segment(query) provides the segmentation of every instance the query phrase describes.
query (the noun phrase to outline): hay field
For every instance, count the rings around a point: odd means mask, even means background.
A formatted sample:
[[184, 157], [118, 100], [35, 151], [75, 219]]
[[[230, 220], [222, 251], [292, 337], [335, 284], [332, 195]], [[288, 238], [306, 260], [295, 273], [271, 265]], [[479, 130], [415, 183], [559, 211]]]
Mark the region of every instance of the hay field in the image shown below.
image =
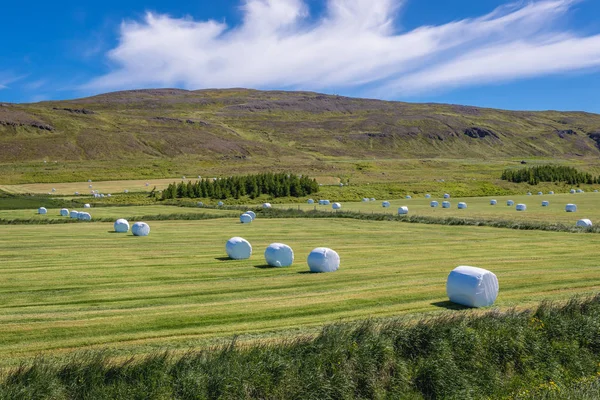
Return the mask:
[[[101, 181], [88, 183], [87, 181], [83, 182], [45, 183], [38, 183], [11, 185], [0, 185], [0, 190], [14, 194], [23, 194], [27, 193], [38, 194], [51, 193], [55, 195], [71, 196], [76, 192], [83, 194], [88, 194], [92, 190], [97, 190], [101, 193], [123, 193], [125, 189], [131, 192], [149, 192], [156, 186], [156, 190], [161, 190], [167, 187], [171, 183], [180, 181], [181, 177], [176, 178], [157, 179], [139, 180], [127, 180]], [[195, 180], [196, 177], [189, 177], [189, 179]], [[57, 191], [51, 192], [53, 188]], [[91, 183], [92, 188], [88, 188]], [[149, 186], [145, 185], [149, 182]]]
[[[369, 213], [379, 213], [396, 214], [399, 206], [408, 206], [410, 215], [434, 216], [439, 217], [461, 217], [475, 219], [492, 219], [516, 221], [532, 221], [552, 223], [575, 224], [579, 218], [590, 218], [594, 224], [600, 224], [600, 193], [587, 192], [576, 194], [565, 193], [550, 195], [538, 195], [534, 193], [530, 196], [525, 195], [473, 197], [450, 198], [451, 208], [447, 209], [442, 208], [443, 198], [437, 197], [425, 199], [423, 195], [415, 196], [411, 199], [388, 199], [382, 198], [372, 202], [342, 202], [342, 211], [351, 211]], [[333, 212], [331, 205], [327, 206], [289, 203], [291, 204], [272, 204], [275, 208], [329, 211]], [[574, 203], [578, 207], [577, 212], [567, 213], [564, 206], [569, 203]], [[517, 212], [514, 207], [521, 202], [527, 205], [527, 210], [523, 212]], [[466, 202], [468, 207], [463, 210], [457, 208], [458, 202]], [[430, 208], [430, 201], [435, 200], [439, 202], [438, 208]], [[390, 201], [390, 208], [383, 208], [381, 203], [385, 200]], [[514, 200], [515, 205], [510, 207], [505, 204], [508, 199]], [[550, 205], [543, 208], [541, 204], [543, 200], [549, 201]], [[498, 204], [494, 206], [490, 205], [490, 199], [496, 199]], [[314, 198], [316, 203], [319, 198], [318, 194]], [[337, 200], [330, 198], [332, 202]]]
[[[0, 226], [0, 358], [5, 366], [42, 352], [51, 354], [89, 347], [111, 347], [130, 355], [163, 349], [177, 350], [209, 343], [238, 334], [248, 338], [278, 338], [310, 332], [310, 328], [333, 322], [444, 310], [450, 306], [445, 295], [445, 276], [457, 265], [474, 265], [494, 271], [500, 280], [499, 307], [523, 306], [544, 298], [566, 298], [575, 294], [586, 294], [600, 291], [600, 236], [478, 227], [439, 226], [355, 220], [259, 219], [249, 225], [241, 225], [236, 217], [215, 220], [151, 222], [152, 234], [144, 238], [112, 233], [112, 224], [95, 222], [85, 224]], [[334, 249], [341, 255], [341, 269], [334, 274], [307, 274], [306, 256], [313, 248], [326, 245]], [[263, 253], [267, 245], [278, 240], [293, 247], [297, 261], [289, 268], [265, 268]], [[254, 253], [250, 260], [234, 261], [225, 259], [224, 245], [228, 238], [240, 235], [253, 243]]]

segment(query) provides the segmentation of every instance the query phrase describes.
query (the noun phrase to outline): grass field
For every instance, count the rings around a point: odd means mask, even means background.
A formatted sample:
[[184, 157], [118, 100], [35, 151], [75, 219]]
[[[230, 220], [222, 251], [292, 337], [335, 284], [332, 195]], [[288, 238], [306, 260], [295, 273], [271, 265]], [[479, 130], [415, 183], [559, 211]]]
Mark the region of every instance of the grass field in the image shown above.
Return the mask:
[[[524, 306], [545, 298], [559, 299], [600, 290], [600, 263], [597, 258], [600, 236], [542, 232], [526, 232], [494, 228], [437, 226], [353, 220], [258, 219], [251, 225], [240, 225], [237, 218], [199, 221], [163, 221], [151, 223], [152, 235], [142, 238], [112, 233], [112, 223], [89, 223], [85, 225], [0, 226], [0, 350], [3, 365], [7, 365], [40, 352], [59, 352], [88, 347], [114, 347], [128, 354], [164, 349], [188, 348], [238, 334], [257, 339], [303, 334], [328, 322], [444, 310], [450, 306], [445, 295], [445, 279], [450, 270], [459, 265], [474, 265], [494, 271], [500, 280], [499, 307]], [[341, 255], [341, 270], [330, 274], [309, 274], [305, 259], [311, 249], [324, 245], [335, 249]], [[280, 269], [266, 268], [262, 253], [268, 244], [277, 241], [292, 245], [297, 259], [292, 267]], [[251, 260], [233, 261], [225, 259], [224, 245], [227, 238], [240, 235], [255, 246]]]
[[[587, 218], [600, 224], [600, 193], [587, 192], [575, 194], [566, 193], [550, 195], [539, 195], [535, 193], [530, 196], [524, 195], [451, 198], [451, 209], [442, 209], [443, 198], [436, 198], [426, 199], [422, 196], [409, 199], [389, 199], [381, 198], [371, 202], [342, 202], [342, 210], [369, 213], [379, 213], [396, 214], [399, 206], [408, 206], [410, 215], [445, 217], [460, 217], [476, 219], [498, 219], [516, 221], [532, 221], [553, 223], [574, 224], [581, 218]], [[290, 208], [305, 210], [333, 211], [331, 205], [327, 206], [288, 203], [290, 204], [273, 204], [273, 207], [285, 209]], [[569, 203], [577, 204], [577, 212], [567, 213], [564, 206]], [[527, 210], [523, 212], [517, 212], [514, 207], [521, 202], [527, 205]], [[458, 202], [467, 202], [467, 209], [461, 209], [457, 208]], [[382, 200], [390, 200], [390, 208], [382, 208]], [[438, 201], [439, 205], [437, 208], [432, 208], [429, 203], [433, 200]], [[516, 204], [510, 208], [505, 202], [510, 199]], [[550, 201], [548, 207], [541, 207], [542, 200]], [[498, 203], [494, 206], [490, 205], [490, 199], [496, 199]], [[319, 197], [314, 197], [316, 202]], [[331, 202], [336, 200], [332, 197]]]

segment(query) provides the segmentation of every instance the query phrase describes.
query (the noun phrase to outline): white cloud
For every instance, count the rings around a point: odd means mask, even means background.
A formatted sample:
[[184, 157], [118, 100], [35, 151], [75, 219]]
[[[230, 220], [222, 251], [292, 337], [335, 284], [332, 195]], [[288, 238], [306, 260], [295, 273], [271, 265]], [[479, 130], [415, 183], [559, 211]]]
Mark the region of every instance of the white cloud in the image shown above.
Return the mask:
[[122, 22], [119, 45], [107, 54], [115, 69], [85, 84], [84, 89], [103, 90], [157, 86], [178, 86], [193, 89], [211, 87], [233, 87], [327, 89], [369, 86], [389, 97], [410, 92], [509, 80], [600, 66], [600, 36], [579, 36], [559, 28], [561, 20], [578, 0], [539, 0], [534, 2], [509, 4], [477, 18], [459, 20], [436, 26], [425, 26], [406, 32], [397, 32], [395, 27], [405, 0], [328, 0], [324, 14], [312, 19], [304, 0], [246, 0], [241, 7], [244, 17], [241, 25], [233, 27], [214, 21], [198, 21], [148, 13], [142, 22]]
[[8, 71], [0, 71], [0, 90], [8, 89], [10, 84], [11, 84], [20, 80], [26, 77], [28, 75], [18, 75], [12, 72]]

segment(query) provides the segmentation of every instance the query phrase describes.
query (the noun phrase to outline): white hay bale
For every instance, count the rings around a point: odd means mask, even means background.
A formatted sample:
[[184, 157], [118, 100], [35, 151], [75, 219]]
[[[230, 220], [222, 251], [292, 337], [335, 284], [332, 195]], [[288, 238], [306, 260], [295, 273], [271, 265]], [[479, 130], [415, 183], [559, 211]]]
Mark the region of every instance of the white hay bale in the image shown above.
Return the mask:
[[409, 211], [407, 206], [402, 206], [398, 208], [398, 214], [401, 215], [407, 215]]
[[78, 215], [78, 219], [84, 221], [90, 221], [92, 218], [90, 214], [86, 212], [79, 212]]
[[38, 210], [38, 214], [44, 215], [47, 214], [47, 209], [44, 207], [39, 207]]
[[491, 200], [490, 201], [490, 205], [497, 205], [497, 200], [493, 199]]
[[516, 211], [525, 211], [527, 207], [526, 206], [525, 204], [519, 203], [516, 207]]
[[185, 180], [187, 178], [184, 176], [182, 176], [182, 180]]
[[554, 195], [554, 191], [549, 191], [548, 195], [549, 194], [550, 195]]
[[254, 220], [256, 219], [256, 215], [255, 212], [251, 211], [246, 211], [245, 214], [247, 214], [251, 216], [253, 221]]
[[320, 247], [312, 250], [307, 258], [307, 262], [311, 272], [333, 272], [339, 269], [340, 262], [340, 258], [337, 252], [328, 248]]
[[94, 186], [90, 184], [90, 185], [87, 186], [90, 188], [92, 188]]
[[79, 192], [77, 192], [73, 193], [77, 196], [79, 196]]
[[150, 185], [147, 181], [145, 184], [146, 188], [147, 187]]
[[527, 192], [527, 195], [530, 196], [533, 194], [531, 192]]
[[369, 198], [364, 198], [363, 197], [362, 202], [369, 202], [370, 201]]
[[449, 208], [451, 207], [451, 203], [449, 201], [445, 201], [443, 202], [442, 203], [442, 208]]
[[108, 196], [106, 197], [109, 197], [110, 199], [111, 195], [110, 193], [106, 195]]
[[406, 199], [410, 199], [413, 198], [409, 195], [406, 195], [405, 197]]
[[443, 195], [444, 200], [445, 199], [449, 199], [450, 198], [450, 194], [447, 193]]
[[571, 189], [570, 192], [571, 194], [575, 194], [576, 193], [575, 189]]
[[272, 208], [272, 205], [271, 204], [267, 202], [268, 203], [263, 203], [262, 206], [263, 209]]
[[339, 186], [342, 187], [345, 185], [343, 183], [339, 183]]
[[240, 222], [244, 224], [251, 223], [253, 220], [252, 216], [246, 213], [242, 213], [240, 217]]
[[309, 204], [314, 204], [314, 199], [308, 199], [307, 202]]
[[132, 234], [135, 236], [148, 236], [150, 232], [150, 228], [148, 224], [144, 222], [135, 222], [131, 228]]
[[370, 201], [376, 201], [376, 199], [374, 198], [370, 198]]
[[542, 206], [544, 207], [548, 207], [549, 205], [549, 201], [542, 201]]
[[84, 208], [91, 208], [90, 204], [86, 203], [85, 205], [84, 203]]
[[514, 201], [512, 200], [507, 200], [506, 204], [508, 205], [506, 206], [512, 206], [514, 205]]
[[130, 226], [127, 220], [125, 219], [117, 219], [114, 224], [114, 231], [120, 233], [125, 233], [129, 231]]
[[271, 243], [266, 249], [264, 253], [265, 260], [268, 265], [275, 267], [286, 267], [291, 266], [294, 260], [294, 254], [292, 249], [290, 246], [280, 243]]
[[577, 188], [576, 193], [583, 193], [583, 190], [582, 189], [578, 189]]
[[431, 196], [430, 194], [426, 194], [425, 197], [426, 198], [428, 199], [432, 197]]
[[484, 307], [492, 305], [495, 301], [498, 295], [499, 289], [498, 280], [495, 274], [487, 270], [480, 268], [468, 266], [460, 266], [451, 271], [447, 279], [446, 288], [448, 297], [451, 302], [463, 305], [469, 307]]
[[568, 212], [576, 212], [577, 210], [577, 206], [574, 204], [567, 204], [565, 208], [565, 211]]
[[598, 193], [599, 191], [598, 190], [594, 190], [594, 193]]
[[332, 209], [337, 210], [341, 209], [342, 207], [341, 203], [336, 202], [332, 204]]
[[252, 251], [252, 247], [250, 243], [246, 240], [240, 237], [233, 237], [227, 241], [226, 246], [226, 252], [229, 258], [238, 260], [251, 258]]
[[202, 202], [198, 202], [197, 205], [199, 207], [203, 207], [204, 205], [204, 203]]
[[128, 193], [130, 192], [126, 189], [125, 188], [124, 193], [128, 194], [126, 193]]
[[78, 216], [79, 212], [75, 210], [71, 210], [69, 214], [70, 218], [74, 218], [74, 219], [78, 218]]
[[88, 179], [88, 183], [91, 183], [93, 181], [90, 179]]
[[52, 192], [56, 192], [56, 189], [54, 188], [52, 188]]
[[467, 208], [467, 204], [464, 202], [459, 202], [458, 205], [458, 209], [465, 209]]
[[541, 192], [536, 193], [539, 195], [543, 195], [543, 192], [539, 191]]
[[69, 215], [69, 210], [65, 208], [64, 208], [60, 210], [60, 215], [64, 217], [70, 216]]
[[382, 203], [382, 207], [387, 208], [391, 207], [390, 206], [390, 202], [388, 201], [383, 201]]
[[439, 206], [439, 205], [438, 201], [431, 201], [430, 203], [430, 207], [434, 208]]
[[590, 219], [581, 219], [577, 221], [576, 226], [581, 227], [592, 227], [593, 225]]
[[216, 204], [220, 207], [224, 205], [225, 204], [221, 201], [220, 201]]

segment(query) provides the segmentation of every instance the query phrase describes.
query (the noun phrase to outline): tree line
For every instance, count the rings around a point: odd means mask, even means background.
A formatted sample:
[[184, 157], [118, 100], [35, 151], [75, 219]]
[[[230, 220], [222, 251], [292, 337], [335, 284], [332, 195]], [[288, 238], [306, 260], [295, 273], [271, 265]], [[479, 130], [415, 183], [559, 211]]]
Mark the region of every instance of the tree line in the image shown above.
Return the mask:
[[564, 182], [572, 185], [583, 184], [596, 184], [600, 183], [600, 177], [594, 177], [589, 173], [578, 171], [576, 168], [564, 166], [550, 165], [537, 166], [515, 170], [516, 169], [507, 169], [503, 171], [501, 179], [517, 183], [526, 182], [532, 185], [536, 185], [541, 182]]
[[311, 179], [306, 176], [298, 176], [294, 174], [278, 173], [265, 173], [216, 179], [212, 178], [195, 181], [172, 183], [162, 192], [162, 199], [188, 198], [237, 199], [246, 195], [252, 199], [264, 194], [274, 197], [302, 197], [318, 192], [319, 186], [315, 179]]

